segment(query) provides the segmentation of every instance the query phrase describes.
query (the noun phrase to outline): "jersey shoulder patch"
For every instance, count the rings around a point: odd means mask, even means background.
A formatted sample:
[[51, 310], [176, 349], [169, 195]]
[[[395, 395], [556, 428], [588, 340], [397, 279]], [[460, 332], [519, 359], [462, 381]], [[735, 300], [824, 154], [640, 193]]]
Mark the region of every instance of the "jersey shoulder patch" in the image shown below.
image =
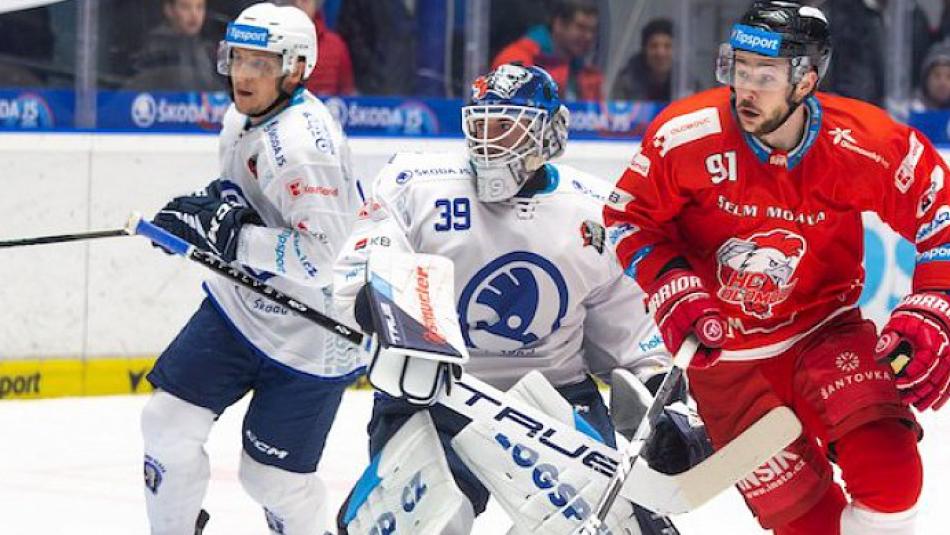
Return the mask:
[[264, 150], [268, 152], [278, 174], [283, 170], [299, 165], [313, 164], [336, 165], [340, 163], [340, 149], [337, 145], [339, 140], [334, 138], [332, 119], [319, 108], [311, 103], [305, 102], [289, 108], [262, 126], [262, 141]]
[[730, 94], [727, 88], [716, 88], [695, 94], [670, 104], [653, 120], [641, 143], [652, 152], [656, 152], [663, 158], [670, 150], [710, 136], [722, 134], [724, 130], [722, 117], [729, 112]]
[[390, 197], [406, 194], [410, 191], [416, 192], [432, 189], [442, 189], [453, 183], [473, 184], [474, 175], [466, 156], [455, 153], [435, 153], [405, 152], [395, 154], [377, 176], [374, 185], [374, 191], [382, 193]]
[[557, 189], [559, 193], [579, 194], [589, 199], [599, 206], [607, 202], [607, 199], [613, 187], [610, 183], [593, 175], [579, 170], [569, 165], [557, 164], [551, 164], [557, 171], [559, 175], [559, 183]]
[[913, 130], [895, 121], [882, 109], [862, 101], [834, 95], [819, 94], [825, 118], [821, 135], [825, 138], [823, 142], [831, 144], [832, 152], [850, 156], [863, 164], [870, 164], [872, 169], [894, 175], [895, 184], [902, 192], [906, 193], [925, 148], [920, 135]]
[[713, 135], [721, 134], [723, 130], [720, 118], [719, 108], [714, 107], [707, 107], [694, 111], [676, 116], [661, 124], [652, 138], [644, 141], [651, 143], [659, 153], [660, 157], [664, 157], [667, 153], [673, 149], [691, 142]]

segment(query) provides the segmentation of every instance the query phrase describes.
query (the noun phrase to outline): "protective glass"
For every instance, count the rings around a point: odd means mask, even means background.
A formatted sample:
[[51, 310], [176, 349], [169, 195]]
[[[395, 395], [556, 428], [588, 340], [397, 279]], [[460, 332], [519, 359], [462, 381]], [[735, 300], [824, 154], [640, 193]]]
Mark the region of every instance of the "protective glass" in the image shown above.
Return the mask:
[[217, 63], [217, 70], [219, 74], [226, 76], [236, 75], [251, 78], [277, 78], [283, 74], [283, 66], [281, 57], [275, 54], [266, 56], [255, 55], [251, 56], [237, 56], [233, 54], [231, 45], [225, 41], [221, 41], [218, 46]]
[[768, 92], [773, 91], [787, 91], [791, 84], [790, 75], [791, 62], [787, 58], [777, 59], [764, 63], [747, 62], [736, 58], [735, 50], [728, 44], [721, 44], [719, 51], [716, 74], [718, 82], [740, 89]]

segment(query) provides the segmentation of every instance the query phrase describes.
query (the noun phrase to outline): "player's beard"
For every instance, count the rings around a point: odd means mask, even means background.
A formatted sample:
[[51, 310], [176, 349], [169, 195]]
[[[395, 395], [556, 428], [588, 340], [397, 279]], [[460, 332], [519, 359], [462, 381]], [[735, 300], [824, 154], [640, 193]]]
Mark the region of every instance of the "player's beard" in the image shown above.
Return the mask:
[[787, 103], [781, 108], [777, 109], [765, 119], [763, 121], [760, 126], [750, 133], [758, 137], [764, 136], [772, 133], [784, 124], [788, 117], [789, 106]]

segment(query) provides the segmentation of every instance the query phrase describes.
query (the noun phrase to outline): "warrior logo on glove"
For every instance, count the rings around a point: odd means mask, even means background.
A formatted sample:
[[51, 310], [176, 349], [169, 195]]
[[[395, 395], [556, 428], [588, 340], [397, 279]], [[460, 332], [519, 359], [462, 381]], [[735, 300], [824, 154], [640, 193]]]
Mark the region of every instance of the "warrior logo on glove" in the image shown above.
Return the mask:
[[745, 313], [761, 319], [771, 318], [773, 306], [782, 303], [788, 298], [797, 282], [792, 277], [806, 249], [806, 242], [801, 236], [779, 229], [767, 233], [755, 234], [746, 239], [732, 238], [722, 245], [717, 252], [719, 280], [722, 286], [718, 292], [718, 297], [726, 302], [739, 305]]

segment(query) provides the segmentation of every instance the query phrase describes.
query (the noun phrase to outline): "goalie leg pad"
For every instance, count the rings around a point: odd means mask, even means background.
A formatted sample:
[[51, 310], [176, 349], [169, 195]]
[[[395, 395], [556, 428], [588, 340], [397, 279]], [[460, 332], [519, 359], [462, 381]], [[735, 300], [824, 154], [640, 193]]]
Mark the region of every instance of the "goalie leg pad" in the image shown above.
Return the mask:
[[507, 391], [507, 394], [536, 408], [568, 425], [572, 426], [602, 443], [615, 447], [614, 431], [605, 406], [594, 381], [588, 377], [583, 382], [556, 388], [539, 372], [535, 370], [525, 375]]
[[[606, 486], [606, 481], [594, 482], [587, 469], [578, 465], [579, 461], [568, 456], [559, 456], [553, 451], [545, 451], [537, 444], [515, 444], [507, 435], [484, 424], [473, 422], [453, 439], [453, 446], [502, 505], [515, 524], [509, 535], [535, 533], [570, 533], [589, 515]], [[590, 380], [556, 389], [536, 370], [526, 375], [507, 392], [509, 396], [524, 402], [603, 442], [600, 431], [595, 430], [579, 413], [576, 407], [583, 407], [596, 416], [603, 433], [612, 433], [607, 412], [595, 384]], [[633, 535], [674, 535], [678, 533], [669, 520], [653, 514], [621, 498], [610, 511], [607, 521], [611, 533]]]
[[[522, 534], [537, 533], [567, 534], [573, 532], [592, 513], [598, 500], [606, 488], [606, 480], [594, 478], [587, 467], [581, 466], [581, 461], [540, 446], [538, 442], [523, 443], [509, 437], [492, 424], [474, 421], [454, 437], [453, 445], [459, 455], [492, 493], [494, 497], [508, 514], [515, 526], [514, 533]], [[608, 514], [606, 525], [612, 534], [637, 535], [643, 534], [630, 502], [620, 499]]]
[[164, 391], [158, 391], [152, 396], [143, 409], [141, 425], [145, 449], [144, 466], [146, 507], [153, 535], [171, 535], [193, 532], [210, 477], [210, 467], [208, 457], [203, 446], [214, 423], [215, 414], [211, 411], [179, 399]]
[[333, 527], [328, 523], [327, 494], [325, 485], [316, 473], [296, 473], [260, 463], [251, 458], [247, 453], [243, 451], [240, 463], [239, 479], [245, 491], [264, 508], [265, 518], [271, 533], [275, 535], [309, 535], [331, 531]]
[[455, 478], [456, 484], [468, 498], [472, 505], [476, 516], [484, 512], [489, 498], [489, 492], [459, 457], [451, 446], [451, 438], [469, 423], [469, 419], [439, 405], [426, 409], [402, 400], [379, 395], [374, 405], [372, 417], [369, 424], [370, 440], [370, 456], [375, 457], [407, 420], [417, 412], [424, 410], [428, 412], [435, 426], [450, 469]]
[[460, 491], [449, 468], [440, 440], [439, 433], [427, 411], [416, 411], [374, 457], [345, 504], [340, 516], [341, 532], [351, 535], [365, 535], [381, 533], [431, 535], [466, 535], [470, 533], [474, 518], [474, 511], [466, 496]]

